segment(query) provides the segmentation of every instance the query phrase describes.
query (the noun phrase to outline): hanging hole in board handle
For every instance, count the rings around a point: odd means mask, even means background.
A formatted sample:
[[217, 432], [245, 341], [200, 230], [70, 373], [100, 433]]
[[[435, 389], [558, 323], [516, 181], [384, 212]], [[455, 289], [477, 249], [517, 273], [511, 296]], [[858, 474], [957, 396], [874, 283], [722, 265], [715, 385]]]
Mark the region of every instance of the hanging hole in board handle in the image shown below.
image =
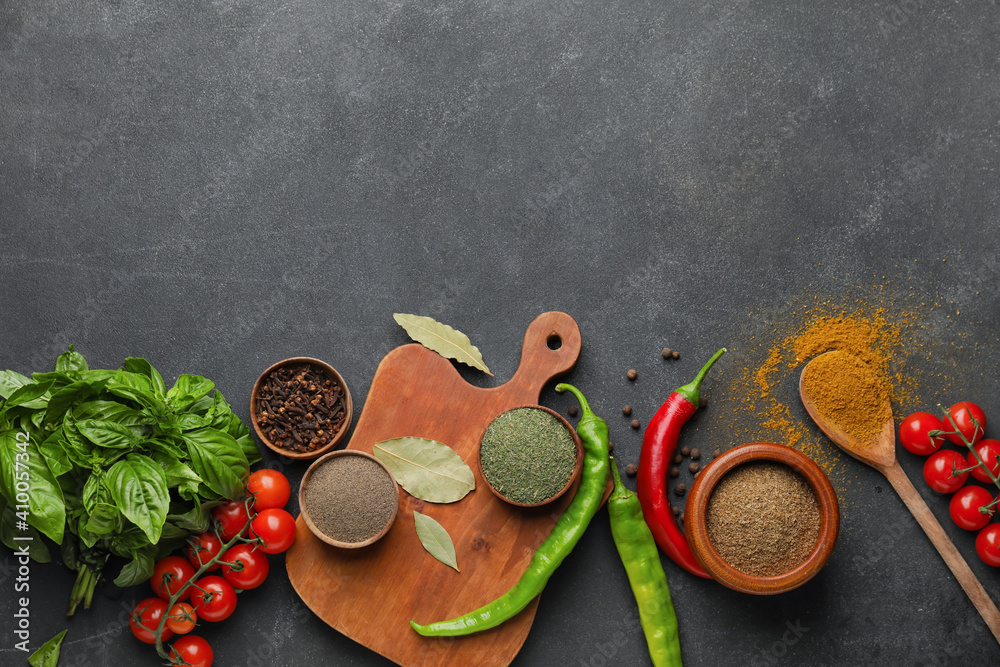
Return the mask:
[[562, 337], [557, 333], [553, 331], [553, 332], [549, 334], [546, 340], [547, 347], [552, 351], [559, 350], [562, 346]]

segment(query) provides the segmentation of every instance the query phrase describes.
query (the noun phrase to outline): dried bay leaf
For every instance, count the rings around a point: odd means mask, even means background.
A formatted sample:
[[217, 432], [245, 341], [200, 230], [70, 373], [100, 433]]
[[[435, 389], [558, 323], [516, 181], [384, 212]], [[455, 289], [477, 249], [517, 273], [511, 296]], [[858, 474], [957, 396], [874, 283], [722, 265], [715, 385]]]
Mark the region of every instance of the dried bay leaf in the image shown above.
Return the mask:
[[447, 358], [455, 360], [493, 375], [484, 363], [481, 353], [477, 347], [473, 345], [467, 335], [445, 324], [438, 322], [430, 317], [399, 313], [393, 313], [394, 319], [407, 333], [413, 340], [438, 353]]
[[454, 544], [448, 533], [441, 524], [432, 518], [418, 512], [414, 511], [414, 521], [417, 535], [425, 550], [438, 560], [459, 572]]
[[433, 440], [416, 437], [402, 437], [376, 443], [373, 448], [374, 455], [388, 467], [402, 487], [415, 498], [436, 503], [449, 503], [458, 501], [476, 488], [474, 473], [457, 453], [448, 446]]

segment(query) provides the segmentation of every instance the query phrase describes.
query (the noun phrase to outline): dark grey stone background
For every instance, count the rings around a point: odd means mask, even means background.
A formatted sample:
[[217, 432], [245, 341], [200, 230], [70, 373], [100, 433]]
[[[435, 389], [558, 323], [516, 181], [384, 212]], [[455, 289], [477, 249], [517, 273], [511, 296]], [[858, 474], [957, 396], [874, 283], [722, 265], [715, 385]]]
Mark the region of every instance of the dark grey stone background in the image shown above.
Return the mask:
[[[470, 334], [502, 383], [517, 367], [522, 332], [538, 312], [564, 309], [579, 320], [585, 345], [572, 379], [609, 418], [628, 400], [643, 420], [721, 344], [731, 347], [717, 373], [741, 368], [741, 349], [804, 295], [880, 294], [887, 304], [924, 302], [924, 391], [932, 400], [976, 399], [990, 415], [1000, 415], [997, 276], [1000, 6], [994, 1], [802, 2], [494, 1], [250, 1], [0, 0], [0, 340], [0, 368], [47, 370], [67, 343], [75, 343], [95, 367], [116, 367], [127, 355], [146, 356], [168, 377], [189, 371], [211, 377], [244, 417], [251, 383], [266, 365], [290, 355], [313, 355], [332, 362], [347, 378], [360, 409], [381, 356], [407, 339], [390, 318], [394, 310], [432, 315]], [[667, 565], [687, 665], [967, 665], [1000, 663], [1000, 650], [945, 566], [882, 477], [847, 461], [853, 483], [840, 494], [845, 511], [842, 538], [826, 570], [799, 591], [771, 598], [740, 595]], [[517, 665], [640, 665], [649, 659], [603, 511], [547, 588]], [[218, 665], [381, 665], [387, 661], [343, 637], [301, 608], [278, 558], [266, 587], [242, 596], [234, 618], [202, 632], [215, 646]], [[93, 609], [67, 621], [62, 614], [72, 577], [56, 564], [31, 568], [32, 645], [69, 626], [62, 665], [154, 665], [158, 658], [122, 630], [123, 609], [147, 592], [102, 587]], [[995, 600], [998, 573], [977, 561], [971, 538], [947, 523], [947, 502], [925, 490], [915, 456], [903, 463]], [[24, 664], [12, 647], [13, 558], [7, 551], [0, 574], [0, 663]], [[636, 461], [641, 440], [620, 417], [610, 421], [621, 459]], [[681, 361], [665, 366], [657, 354], [665, 343], [684, 351]], [[297, 481], [306, 466], [265, 458]], [[686, 441], [709, 449], [734, 443], [709, 442], [691, 426]], [[564, 410], [568, 401], [546, 389], [542, 402]], [[631, 365], [643, 373], [635, 386], [622, 379]], [[710, 407], [700, 421], [731, 419]]]

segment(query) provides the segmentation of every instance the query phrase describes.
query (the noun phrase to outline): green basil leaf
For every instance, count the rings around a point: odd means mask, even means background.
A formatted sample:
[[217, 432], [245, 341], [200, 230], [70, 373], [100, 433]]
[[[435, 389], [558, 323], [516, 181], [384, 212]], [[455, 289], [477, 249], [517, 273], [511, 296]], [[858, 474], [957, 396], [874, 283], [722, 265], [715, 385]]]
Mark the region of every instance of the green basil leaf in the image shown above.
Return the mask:
[[193, 533], [198, 533], [205, 532], [209, 527], [211, 510], [216, 507], [225, 504], [226, 501], [220, 500], [214, 501], [203, 501], [181, 514], [172, 514], [168, 515], [168, 520], [180, 528]]
[[43, 441], [39, 447], [39, 451], [53, 475], [59, 477], [69, 472], [73, 469], [73, 465], [68, 456], [64, 444], [65, 436], [62, 430], [57, 430], [52, 433]]
[[210, 428], [204, 428], [185, 433], [183, 437], [188, 446], [192, 467], [208, 488], [229, 499], [233, 500], [243, 497], [246, 491], [246, 482], [249, 472], [249, 463], [240, 446], [230, 434]]
[[132, 428], [147, 431], [156, 421], [147, 414], [116, 401], [102, 400], [95, 400], [78, 404], [73, 410], [74, 418], [78, 420], [91, 419], [113, 421]]
[[240, 447], [246, 457], [249, 464], [252, 465], [262, 460], [260, 452], [255, 442], [248, 433], [240, 437], [236, 438], [236, 442]]
[[72, 520], [69, 522], [70, 532], [75, 532], [79, 538], [81, 543], [87, 550], [91, 549], [101, 540], [102, 536], [89, 530], [88, 523], [88, 517], [85, 512], [80, 512], [79, 515], [71, 517]]
[[145, 532], [138, 527], [133, 525], [127, 525], [126, 529], [116, 535], [109, 536], [107, 541], [113, 553], [120, 556], [127, 557], [131, 555], [135, 551], [150, 546], [150, 541]]
[[187, 460], [189, 457], [185, 448], [177, 443], [180, 439], [175, 440], [171, 437], [149, 439], [144, 442], [144, 446], [151, 450], [153, 453], [160, 452], [168, 455], [180, 460]]
[[[29, 526], [26, 532], [19, 529], [17, 523], [18, 519], [13, 508], [9, 507], [4, 499], [0, 498], [0, 515], [0, 542], [12, 550], [16, 550], [27, 545], [29, 557], [36, 562], [43, 563], [48, 563], [51, 559], [48, 549], [37, 530]], [[23, 540], [27, 536], [31, 540]], [[15, 536], [22, 539], [15, 540]]]
[[63, 414], [75, 404], [83, 402], [100, 394], [106, 384], [106, 380], [94, 382], [85, 380], [81, 380], [68, 384], [55, 391], [49, 399], [45, 413], [45, 423], [56, 423], [62, 419]]
[[96, 535], [103, 537], [119, 531], [123, 528], [123, 519], [121, 514], [116, 506], [105, 503], [96, 503], [93, 509], [89, 515], [85, 526], [88, 531]]
[[0, 434], [0, 469], [2, 473], [4, 487], [12, 498], [16, 500], [19, 488], [27, 486], [26, 492], [30, 515], [27, 522], [57, 543], [62, 541], [66, 518], [66, 510], [61, 487], [47, 465], [37, 446], [30, 437], [25, 441], [20, 432], [6, 431]]
[[130, 357], [125, 359], [124, 370], [148, 377], [151, 382], [151, 387], [155, 395], [159, 397], [165, 397], [166, 393], [166, 388], [162, 377], [158, 371], [144, 358], [138, 358]]
[[168, 488], [177, 488], [180, 495], [187, 499], [193, 494], [197, 494], [198, 485], [203, 480], [187, 464], [176, 458], [161, 452], [154, 452], [151, 457], [163, 468], [166, 478]]
[[91, 467], [91, 462], [94, 456], [93, 452], [94, 448], [93, 444], [79, 433], [76, 427], [76, 421], [71, 412], [66, 412], [63, 418], [63, 433], [65, 437], [63, 444], [68, 458], [77, 466], [83, 468], [87, 468]]
[[152, 577], [155, 563], [156, 549], [150, 546], [132, 551], [132, 560], [123, 567], [119, 575], [115, 578], [114, 583], [120, 587], [124, 587], [133, 586], [147, 581]]
[[169, 503], [169, 495], [163, 470], [153, 459], [141, 454], [129, 454], [126, 458], [115, 463], [107, 472], [104, 482], [123, 515], [143, 531], [150, 542], [155, 544], [158, 540], [165, 522]]
[[61, 645], [68, 630], [63, 630], [46, 642], [28, 658], [29, 667], [57, 667], [60, 655]]
[[77, 428], [82, 435], [99, 447], [110, 448], [120, 448], [131, 449], [137, 446], [140, 440], [129, 428], [113, 421], [99, 420], [91, 420], [80, 420], [76, 422]]
[[166, 394], [167, 401], [177, 410], [184, 410], [200, 398], [208, 394], [214, 387], [214, 383], [210, 380], [201, 376], [181, 374], [173, 386]]
[[67, 351], [61, 354], [57, 359], [55, 369], [57, 372], [64, 371], [86, 371], [90, 369], [83, 355], [75, 351], [74, 345], [70, 344]]
[[204, 427], [209, 425], [210, 421], [204, 417], [192, 413], [174, 414], [168, 423], [181, 431], [188, 431]]
[[0, 371], [0, 397], [9, 398], [15, 391], [21, 387], [32, 383], [31, 379], [21, 374], [11, 370]]
[[4, 404], [4, 409], [8, 409], [15, 406], [22, 406], [33, 409], [45, 408], [49, 397], [46, 395], [49, 391], [53, 384], [50, 380], [46, 382], [26, 384], [13, 392], [6, 400]]

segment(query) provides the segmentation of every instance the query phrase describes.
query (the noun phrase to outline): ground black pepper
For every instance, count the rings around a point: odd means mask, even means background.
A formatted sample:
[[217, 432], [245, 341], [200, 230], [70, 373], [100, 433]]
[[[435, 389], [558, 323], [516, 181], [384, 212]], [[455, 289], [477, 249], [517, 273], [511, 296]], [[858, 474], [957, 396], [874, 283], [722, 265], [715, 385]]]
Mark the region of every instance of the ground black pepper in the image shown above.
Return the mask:
[[364, 541], [378, 534], [390, 520], [398, 502], [398, 494], [392, 479], [378, 463], [366, 457], [356, 456], [335, 456], [321, 464], [311, 474], [304, 493], [305, 508], [314, 525], [324, 534], [340, 542], [355, 543]]

